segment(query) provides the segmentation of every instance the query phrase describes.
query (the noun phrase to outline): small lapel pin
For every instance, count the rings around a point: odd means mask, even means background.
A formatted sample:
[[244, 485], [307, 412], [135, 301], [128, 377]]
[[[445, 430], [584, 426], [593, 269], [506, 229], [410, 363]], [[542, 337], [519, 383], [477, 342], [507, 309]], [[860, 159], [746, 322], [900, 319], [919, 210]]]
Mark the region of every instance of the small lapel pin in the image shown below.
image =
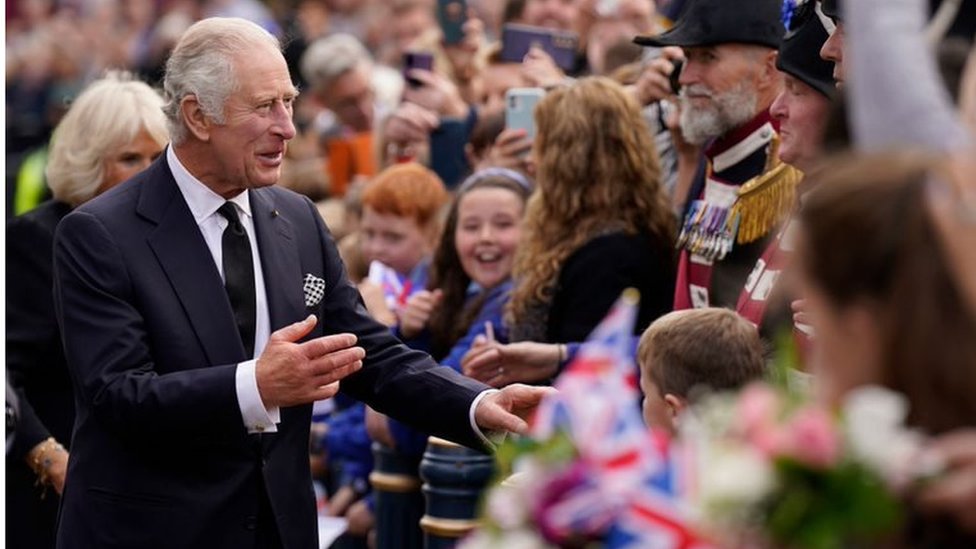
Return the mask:
[[273, 209], [271, 212], [271, 217], [274, 218], [278, 217], [279, 216], [279, 212], [277, 209]]

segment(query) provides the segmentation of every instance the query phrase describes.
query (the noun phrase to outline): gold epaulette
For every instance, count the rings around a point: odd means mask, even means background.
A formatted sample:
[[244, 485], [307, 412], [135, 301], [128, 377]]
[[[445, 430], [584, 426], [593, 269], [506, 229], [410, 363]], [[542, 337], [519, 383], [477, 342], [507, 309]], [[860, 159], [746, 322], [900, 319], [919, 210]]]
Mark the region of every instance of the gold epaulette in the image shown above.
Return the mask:
[[737, 198], [731, 209], [730, 219], [738, 219], [737, 244], [746, 244], [760, 239], [778, 226], [789, 213], [795, 204], [797, 187], [803, 176], [802, 172], [790, 165], [780, 161], [778, 157], [779, 138], [776, 134], [771, 141], [764, 172], [740, 186]]

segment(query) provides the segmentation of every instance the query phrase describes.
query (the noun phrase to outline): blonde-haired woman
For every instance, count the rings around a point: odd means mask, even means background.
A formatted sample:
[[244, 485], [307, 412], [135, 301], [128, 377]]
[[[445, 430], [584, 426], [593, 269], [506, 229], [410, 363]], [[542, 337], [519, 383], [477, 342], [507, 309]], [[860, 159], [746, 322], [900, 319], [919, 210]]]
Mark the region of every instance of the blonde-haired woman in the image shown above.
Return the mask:
[[160, 154], [168, 138], [162, 98], [149, 86], [118, 72], [92, 83], [75, 100], [55, 130], [51, 144], [46, 174], [54, 199], [8, 222], [6, 235], [7, 249], [7, 365], [11, 382], [23, 391], [25, 398], [21, 403], [21, 419], [7, 463], [8, 545], [37, 548], [53, 547], [58, 503], [58, 497], [41, 498], [44, 491], [62, 492], [66, 472], [67, 450], [74, 418], [73, 397], [51, 296], [53, 241], [56, 225], [72, 209], [138, 173]]
[[641, 291], [641, 302], [635, 334], [671, 308], [675, 273], [674, 250], [674, 219], [660, 183], [661, 178], [652, 137], [640, 114], [639, 106], [620, 86], [607, 78], [586, 78], [571, 86], [551, 91], [535, 110], [537, 133], [532, 153], [536, 168], [537, 191], [529, 203], [514, 272], [516, 286], [510, 303], [509, 316], [513, 339], [553, 343], [581, 342], [601, 320], [625, 287], [635, 287]]

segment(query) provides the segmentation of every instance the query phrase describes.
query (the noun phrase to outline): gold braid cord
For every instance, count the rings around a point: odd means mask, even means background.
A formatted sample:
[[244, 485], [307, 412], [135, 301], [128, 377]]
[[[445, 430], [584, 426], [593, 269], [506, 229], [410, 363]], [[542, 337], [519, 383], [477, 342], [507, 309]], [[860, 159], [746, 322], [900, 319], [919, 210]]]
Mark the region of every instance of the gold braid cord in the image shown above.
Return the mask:
[[729, 217], [730, 221], [739, 218], [736, 242], [740, 244], [746, 244], [760, 239], [780, 224], [793, 207], [796, 199], [796, 188], [803, 176], [802, 172], [791, 166], [780, 161], [778, 157], [779, 139], [778, 135], [774, 135], [768, 153], [764, 172], [741, 185], [738, 192], [738, 197], [732, 207]]

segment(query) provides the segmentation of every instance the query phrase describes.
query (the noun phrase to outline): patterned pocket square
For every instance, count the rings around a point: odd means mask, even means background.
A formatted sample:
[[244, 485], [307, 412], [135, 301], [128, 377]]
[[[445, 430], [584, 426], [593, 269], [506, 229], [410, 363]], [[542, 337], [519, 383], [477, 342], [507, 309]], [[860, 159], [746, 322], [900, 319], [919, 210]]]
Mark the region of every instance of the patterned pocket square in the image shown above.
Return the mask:
[[311, 274], [306, 274], [303, 283], [304, 299], [306, 307], [314, 307], [320, 303], [324, 296], [326, 283], [323, 279]]

